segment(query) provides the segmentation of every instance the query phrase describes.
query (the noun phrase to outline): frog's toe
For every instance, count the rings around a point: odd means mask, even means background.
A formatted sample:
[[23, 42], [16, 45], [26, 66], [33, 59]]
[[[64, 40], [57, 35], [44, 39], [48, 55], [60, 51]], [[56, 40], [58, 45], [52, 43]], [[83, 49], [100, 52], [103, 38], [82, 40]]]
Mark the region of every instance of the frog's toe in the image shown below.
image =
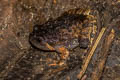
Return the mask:
[[48, 65], [50, 66], [61, 66], [66, 65], [66, 61], [64, 60], [59, 60], [61, 61], [51, 63], [51, 64]]
[[66, 61], [65, 60], [61, 60], [58, 64], [60, 66], [66, 65]]
[[48, 65], [50, 66], [55, 66], [59, 65], [55, 62], [50, 64]]

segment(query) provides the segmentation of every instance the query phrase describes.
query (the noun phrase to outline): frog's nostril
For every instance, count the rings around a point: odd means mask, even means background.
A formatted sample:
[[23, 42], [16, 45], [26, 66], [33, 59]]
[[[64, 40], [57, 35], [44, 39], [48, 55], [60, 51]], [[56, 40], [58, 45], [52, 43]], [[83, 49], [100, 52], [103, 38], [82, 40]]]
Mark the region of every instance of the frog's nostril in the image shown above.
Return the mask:
[[87, 49], [90, 42], [88, 38], [84, 38], [86, 39], [81, 39], [79, 40], [80, 48]]

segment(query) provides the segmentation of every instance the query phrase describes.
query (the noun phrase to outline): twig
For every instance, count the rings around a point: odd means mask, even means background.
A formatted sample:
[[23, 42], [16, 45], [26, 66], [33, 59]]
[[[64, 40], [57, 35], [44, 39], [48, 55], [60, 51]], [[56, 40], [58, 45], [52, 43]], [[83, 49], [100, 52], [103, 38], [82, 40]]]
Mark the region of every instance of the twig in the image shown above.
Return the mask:
[[[102, 37], [103, 36], [105, 38], [105, 35], [102, 34], [105, 32], [106, 35], [108, 32], [110, 32], [113, 26], [115, 26], [115, 24], [119, 21], [120, 21], [120, 16], [118, 16], [118, 17], [112, 20], [112, 23], [111, 24], [106, 25], [107, 27], [104, 28], [102, 28], [101, 32], [99, 34], [93, 46], [90, 51], [84, 62], [84, 63], [80, 72], [77, 76], [78, 79], [81, 79], [84, 74], [87, 68], [93, 54], [94, 54], [94, 52], [99, 42], [99, 41], [101, 39], [100, 37]], [[108, 27], [109, 26], [109, 27]], [[107, 28], [107, 29], [106, 29]]]
[[86, 57], [84, 62], [85, 62], [82, 67], [82, 69], [78, 75], [77, 76], [78, 79], [81, 79], [85, 72], [92, 57], [97, 46], [103, 35], [106, 29], [107, 28], [102, 28], [100, 33], [99, 34], [99, 35], [96, 40], [94, 44], [87, 57]]
[[93, 72], [91, 80], [99, 80], [102, 74], [103, 69], [108, 56], [108, 52], [112, 41], [113, 41], [114, 37], [114, 30], [112, 29], [110, 33], [106, 39], [105, 38], [105, 43], [103, 43], [103, 47], [100, 53], [101, 54], [101, 58], [97, 66], [96, 67], [94, 72]]

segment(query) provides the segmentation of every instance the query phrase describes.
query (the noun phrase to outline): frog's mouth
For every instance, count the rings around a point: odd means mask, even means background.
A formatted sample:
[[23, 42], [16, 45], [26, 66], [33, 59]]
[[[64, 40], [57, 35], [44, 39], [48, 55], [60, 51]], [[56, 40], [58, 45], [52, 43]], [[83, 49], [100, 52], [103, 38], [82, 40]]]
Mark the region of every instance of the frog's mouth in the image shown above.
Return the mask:
[[33, 34], [30, 34], [29, 37], [29, 43], [30, 43], [32, 47], [37, 48], [39, 48], [38, 45], [40, 42]]
[[50, 49], [45, 41], [40, 38], [41, 37], [37, 38], [36, 36], [32, 34], [30, 34], [29, 37], [29, 42], [33, 48], [34, 48], [44, 51], [55, 51], [53, 50], [55, 49], [51, 50]]

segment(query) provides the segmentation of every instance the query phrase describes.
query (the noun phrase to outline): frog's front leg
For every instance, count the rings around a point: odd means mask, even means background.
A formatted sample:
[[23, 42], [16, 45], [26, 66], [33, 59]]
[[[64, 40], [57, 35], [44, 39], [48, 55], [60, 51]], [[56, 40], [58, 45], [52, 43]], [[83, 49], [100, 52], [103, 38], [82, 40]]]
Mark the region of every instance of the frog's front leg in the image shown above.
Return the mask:
[[61, 59], [66, 60], [67, 59], [69, 55], [69, 51], [63, 46], [56, 46], [55, 48], [56, 52], [61, 53]]
[[59, 60], [56, 64], [56, 62], [48, 65], [51, 66], [58, 66], [67, 65], [65, 63], [69, 55], [69, 51], [63, 46], [55, 46], [54, 48], [56, 52], [60, 53], [60, 62]]
[[63, 64], [64, 66], [67, 59], [69, 56], [69, 51], [63, 46], [56, 46], [55, 48], [56, 52], [60, 53], [61, 54], [60, 57], [61, 55], [61, 60], [58, 64], [58, 65], [62, 66]]

